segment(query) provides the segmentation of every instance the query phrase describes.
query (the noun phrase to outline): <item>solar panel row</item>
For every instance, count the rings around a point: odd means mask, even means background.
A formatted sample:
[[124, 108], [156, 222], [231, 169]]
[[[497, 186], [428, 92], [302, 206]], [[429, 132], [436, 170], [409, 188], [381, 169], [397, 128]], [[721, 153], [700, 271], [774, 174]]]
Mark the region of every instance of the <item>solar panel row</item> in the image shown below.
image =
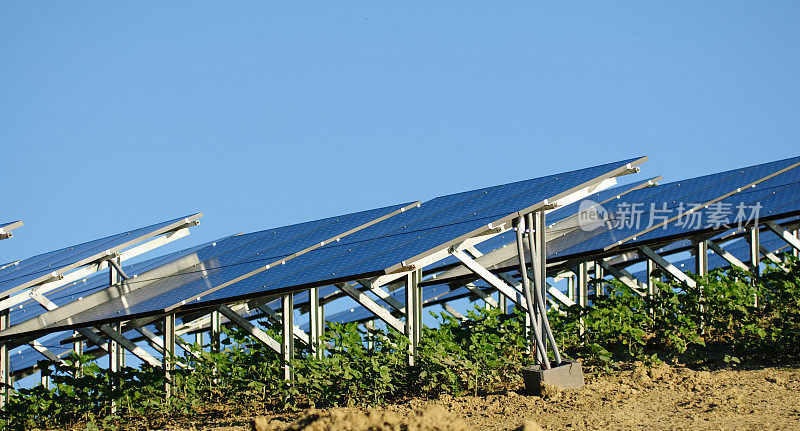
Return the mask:
[[0, 297], [7, 296], [29, 287], [56, 277], [80, 266], [105, 257], [108, 253], [112, 253], [174, 229], [186, 223], [193, 222], [202, 217], [202, 213], [198, 213], [141, 228], [53, 251], [22, 260], [17, 264], [6, 268], [0, 271]]
[[[335, 292], [332, 283], [389, 274], [491, 228], [611, 177], [624, 173], [646, 159], [636, 158], [566, 173], [439, 197], [422, 204], [404, 204], [226, 238], [159, 260], [151, 260], [132, 271], [140, 276], [127, 283], [147, 285], [120, 297], [87, 308], [73, 307], [75, 314], [44, 313], [31, 302], [23, 304], [23, 312], [11, 317], [15, 327], [0, 335], [19, 334], [38, 328], [48, 331], [161, 314], [171, 311], [208, 308], [219, 304], [301, 290], [313, 286], [323, 287], [323, 295]], [[798, 210], [799, 157], [629, 192], [624, 199], [614, 199], [626, 185], [590, 195], [613, 212], [627, 202], [657, 203], [676, 213], [682, 203], [703, 203], [722, 198], [721, 203], [761, 203], [766, 213], [776, 217]], [[633, 238], [642, 228], [601, 229], [589, 232], [578, 229], [548, 243], [548, 259], [564, 259], [603, 251], [622, 239], [632, 246], [692, 234], [698, 231], [673, 221], [666, 223], [666, 229], [655, 229]], [[0, 270], [0, 289], [11, 291], [54, 268], [90, 256], [115, 241], [115, 236], [28, 259], [12, 278]], [[57, 305], [74, 306], [76, 295], [97, 292], [104, 283], [87, 280], [84, 285], [72, 285], [50, 295]], [[161, 279], [146, 279], [147, 272], [180, 258], [185, 264]], [[477, 246], [480, 251], [487, 252], [510, 240], [508, 232]], [[561, 221], [573, 215], [578, 204], [549, 213], [548, 222]], [[433, 297], [442, 286], [429, 289], [425, 300], [441, 299], [442, 295]], [[301, 293], [296, 301], [302, 304], [308, 294]], [[753, 183], [756, 187], [739, 190]]]

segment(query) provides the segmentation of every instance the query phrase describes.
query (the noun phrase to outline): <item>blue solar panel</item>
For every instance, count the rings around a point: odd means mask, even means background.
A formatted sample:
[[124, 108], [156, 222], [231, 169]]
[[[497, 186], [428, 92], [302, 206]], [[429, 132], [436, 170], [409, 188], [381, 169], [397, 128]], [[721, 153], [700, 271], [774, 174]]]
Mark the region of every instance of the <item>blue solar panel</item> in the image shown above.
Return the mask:
[[50, 273], [62, 271], [66, 268], [80, 266], [81, 262], [94, 260], [101, 257], [106, 251], [144, 240], [148, 237], [156, 235], [187, 219], [193, 220], [199, 218], [201, 214], [197, 214], [178, 218], [161, 223], [88, 242], [35, 256], [21, 261], [16, 265], [7, 268], [0, 273], [0, 295], [8, 295], [29, 286], [47, 279]]
[[[652, 178], [645, 181], [633, 184], [627, 184], [609, 188], [592, 194], [581, 200], [557, 209], [547, 214], [546, 219], [548, 226], [578, 214], [581, 205], [589, 201], [601, 204], [633, 190], [641, 188], [648, 184], [652, 184], [658, 178]], [[516, 241], [516, 234], [512, 229], [480, 243], [475, 246], [477, 250], [485, 254]], [[461, 264], [455, 257], [450, 256], [435, 264], [434, 271], [436, 267], [441, 267], [453, 264]]]
[[[677, 215], [678, 204], [698, 204], [707, 202], [780, 170], [800, 162], [800, 157], [783, 160], [657, 186], [632, 192], [623, 199], [613, 201], [604, 207], [612, 213], [621, 211], [620, 205], [642, 203], [640, 216], [643, 223], [639, 225], [616, 227], [611, 230], [586, 232], [575, 231], [573, 241], [579, 243], [561, 250], [555, 245], [548, 248], [548, 258], [564, 259], [582, 254], [596, 252], [645, 229], [648, 222], [653, 219], [650, 204], [655, 204], [657, 209], [662, 209], [662, 204], [666, 204], [666, 215]], [[764, 182], [752, 189], [745, 189], [725, 200], [725, 202], [735, 202], [757, 196], [766, 199], [772, 188], [780, 184], [788, 185], [795, 182], [799, 169], [795, 168]], [[665, 230], [659, 228], [641, 236], [627, 245], [673, 236], [682, 233], [691, 233], [693, 229], [679, 228], [676, 220]], [[783, 189], [783, 196], [774, 198], [789, 201], [797, 199], [791, 187]], [[771, 200], [765, 204], [773, 205]]]
[[[109, 286], [109, 272], [102, 271], [80, 281], [73, 282], [45, 294], [44, 296], [60, 307], [69, 303], [83, 298]], [[171, 253], [130, 265], [121, 265], [128, 277], [136, 277], [181, 257], [195, 252], [211, 244], [207, 243], [184, 250]], [[46, 309], [37, 301], [30, 299], [17, 306], [11, 308], [9, 314], [10, 325], [12, 326], [45, 313]]]
[[[217, 241], [214, 245], [201, 248], [192, 254], [198, 263], [194, 265], [192, 269], [183, 271], [180, 276], [170, 277], [152, 284], [145, 289], [135, 290], [125, 295], [125, 301], [130, 307], [122, 307], [119, 299], [108, 302], [74, 316], [72, 320], [84, 320], [136, 314], [143, 310], [150, 312], [164, 309], [249, 272], [277, 262], [309, 247], [340, 236], [351, 230], [395, 213], [402, 215], [401, 211], [414, 207], [411, 203], [397, 205], [349, 214], [232, 237]], [[168, 287], [159, 290], [158, 284], [163, 284]], [[152, 292], [160, 292], [167, 291], [154, 297]], [[343, 236], [339, 242], [343, 242], [350, 236]]]
[[291, 265], [271, 269], [204, 298], [208, 302], [313, 284], [322, 285], [333, 280], [355, 278], [383, 273], [389, 268], [408, 259], [416, 258], [474, 231], [486, 227], [488, 223], [507, 218], [538, 203], [578, 187], [584, 187], [590, 182], [640, 159], [632, 159], [561, 174], [437, 198], [407, 213], [402, 220], [391, 219], [360, 232], [359, 241], [345, 244], [332, 244], [293, 261]]

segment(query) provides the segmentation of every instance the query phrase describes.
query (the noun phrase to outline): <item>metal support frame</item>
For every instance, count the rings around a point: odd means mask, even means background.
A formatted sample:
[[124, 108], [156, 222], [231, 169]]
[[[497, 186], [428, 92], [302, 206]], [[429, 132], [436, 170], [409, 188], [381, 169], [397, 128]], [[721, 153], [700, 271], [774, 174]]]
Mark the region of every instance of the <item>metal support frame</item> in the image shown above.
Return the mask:
[[[4, 407], [9, 400], [11, 387], [10, 366], [9, 349], [6, 342], [0, 342], [0, 409]], [[9, 326], [9, 309], [0, 310], [0, 331], [7, 329]]]
[[313, 356], [317, 358], [322, 358], [323, 348], [321, 344], [322, 332], [324, 324], [319, 295], [319, 288], [314, 288], [309, 289], [310, 302], [309, 315], [309, 343]]
[[[704, 239], [695, 243], [695, 253], [694, 257], [695, 261], [695, 271], [698, 276], [705, 278], [708, 274], [708, 243]], [[704, 318], [702, 317], [705, 312], [703, 289], [702, 285], [697, 285], [700, 307], [699, 309], [701, 317], [700, 326], [701, 333], [705, 333], [706, 328]]]
[[[121, 361], [124, 361], [124, 351], [119, 342], [116, 338], [109, 335], [112, 331], [121, 334], [122, 322], [115, 323], [115, 330], [112, 330], [107, 324], [106, 326], [110, 331], [103, 331], [102, 327], [100, 332], [105, 332], [109, 337], [108, 351], [109, 359], [109, 370], [113, 373], [119, 373], [124, 365]], [[115, 268], [109, 265], [109, 286], [117, 284], [120, 278]], [[113, 388], [118, 389], [120, 386], [120, 380], [116, 377], [112, 377], [111, 383]], [[111, 406], [111, 412], [116, 414], [117, 408], [116, 401], [112, 399]]]
[[210, 325], [209, 329], [210, 347], [213, 352], [221, 352], [221, 313], [219, 310], [215, 310], [210, 313]]
[[[531, 256], [531, 264], [534, 276], [534, 296], [539, 314], [540, 331], [542, 335], [543, 346], [546, 351], [547, 343], [553, 352], [555, 365], [560, 365], [562, 361], [547, 315], [546, 302], [548, 284], [546, 280], [547, 276], [546, 271], [546, 230], [545, 215], [544, 211], [538, 211], [526, 215], [526, 221], [533, 229], [529, 234], [528, 239]], [[545, 369], [549, 368], [549, 360], [546, 353], [543, 355], [545, 362], [542, 364]], [[523, 274], [528, 275], [527, 271]]]
[[645, 296], [648, 290], [648, 286], [642, 283], [635, 277], [623, 268], [618, 268], [601, 259], [596, 261], [596, 265], [609, 274], [631, 289], [632, 291], [641, 296]]
[[[584, 308], [588, 307], [588, 281], [589, 277], [588, 270], [588, 263], [585, 261], [579, 263], [576, 268], [577, 302], [580, 307]], [[582, 316], [579, 320], [579, 335], [583, 336], [586, 331], [587, 327], [585, 320]]]
[[392, 328], [402, 333], [406, 334], [406, 324], [392, 315], [390, 311], [381, 306], [364, 293], [353, 287], [347, 283], [338, 283], [334, 285], [362, 305]]
[[281, 354], [284, 381], [294, 381], [294, 368], [293, 364], [294, 358], [294, 321], [293, 317], [294, 307], [293, 293], [286, 293], [281, 296], [282, 320], [282, 331]]
[[[161, 363], [143, 349], [124, 336], [122, 334], [122, 324], [116, 324], [115, 327], [108, 325], [103, 325], [98, 329], [109, 337], [111, 344], [115, 344], [118, 346], [116, 354], [110, 353], [111, 360], [115, 359], [111, 367], [112, 371], [119, 371], [124, 366], [119, 360], [120, 356], [124, 357], [126, 349], [143, 361], [156, 368], [161, 367]], [[115, 350], [111, 348], [111, 353]]]
[[251, 322], [227, 306], [220, 306], [218, 309], [219, 313], [225, 316], [230, 321], [246, 331], [252, 336], [276, 352], [281, 354], [281, 344], [270, 336], [265, 332], [251, 323]]
[[166, 315], [164, 319], [163, 340], [164, 347], [163, 350], [163, 358], [162, 365], [165, 372], [165, 389], [166, 397], [169, 398], [173, 395], [174, 387], [174, 382], [173, 382], [175, 366], [175, 347], [176, 343], [175, 324], [175, 313], [171, 313]]
[[748, 228], [748, 235], [747, 239], [749, 244], [750, 254], [750, 270], [756, 278], [760, 275], [760, 259], [761, 261], [760, 249], [759, 228], [757, 226]]
[[689, 287], [693, 289], [697, 287], [696, 282], [676, 267], [647, 246], [640, 246], [639, 249], [642, 253], [674, 278], [682, 282]]
[[445, 311], [450, 314], [454, 317], [460, 320], [466, 320], [466, 317], [461, 314], [456, 310], [452, 307], [446, 303], [445, 303], [441, 305]]
[[421, 336], [421, 316], [422, 318], [421, 290], [419, 283], [421, 272], [415, 270], [407, 273], [405, 277], [405, 300], [406, 304], [405, 311], [405, 334], [409, 340], [407, 358], [408, 365], [412, 366], [414, 365], [418, 347]]
[[603, 259], [599, 259], [593, 262], [594, 280], [595, 295], [600, 296], [605, 295], [604, 282], [603, 284], [604, 276], [604, 272], [602, 267], [600, 263]]
[[743, 270], [748, 271], [750, 270], [750, 268], [733, 255], [727, 251], [715, 242], [711, 240], [707, 240], [706, 243], [709, 249], [711, 250], [730, 264]]
[[571, 275], [567, 277], [566, 276], [567, 284], [567, 298], [573, 302], [577, 302], [576, 299], [575, 285], [576, 283], [576, 277], [575, 275]]
[[498, 302], [493, 299], [490, 295], [486, 293], [478, 286], [472, 283], [468, 283], [464, 284], [465, 289], [466, 288], [476, 296], [484, 301], [487, 309], [490, 308], [494, 308], [499, 306]]
[[785, 228], [781, 226], [774, 222], [769, 221], [764, 223], [767, 227], [789, 244], [792, 246], [794, 255], [797, 256], [798, 250], [800, 250], [800, 238], [798, 238], [798, 231], [796, 228], [793, 233], [789, 231]]

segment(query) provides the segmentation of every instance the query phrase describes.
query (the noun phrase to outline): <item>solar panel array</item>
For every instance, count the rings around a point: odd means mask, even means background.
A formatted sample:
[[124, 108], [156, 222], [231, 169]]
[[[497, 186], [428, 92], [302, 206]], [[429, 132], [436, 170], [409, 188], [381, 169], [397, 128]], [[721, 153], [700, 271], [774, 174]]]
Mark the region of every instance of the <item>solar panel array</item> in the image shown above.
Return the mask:
[[[60, 313], [48, 312], [32, 299], [24, 302], [10, 313], [12, 328], [0, 333], [0, 338], [36, 334], [174, 312], [185, 313], [252, 298], [268, 297], [291, 291], [298, 292], [295, 303], [298, 307], [308, 303], [308, 287], [320, 287], [323, 298], [339, 291], [333, 284], [390, 274], [492, 228], [509, 223], [512, 219], [618, 175], [627, 173], [646, 158], [634, 158], [575, 171], [438, 197], [421, 204], [412, 202], [224, 238], [125, 267], [127, 274], [138, 276], [125, 281], [132, 291], [86, 308], [78, 304], [82, 298], [98, 294], [109, 285], [107, 274], [100, 274], [49, 292], [46, 297], [61, 308]], [[642, 218], [650, 217], [658, 205], [676, 215], [685, 203], [762, 204], [762, 219], [775, 219], [800, 214], [800, 157], [788, 159], [651, 187], [653, 180], [615, 187], [593, 193], [586, 198], [615, 214], [628, 203], [642, 203]], [[671, 220], [647, 232], [640, 226], [605, 227], [591, 231], [578, 230], [571, 221], [582, 204], [578, 202], [548, 212], [548, 261], [565, 262], [570, 259], [614, 253], [644, 244], [680, 248], [681, 240], [706, 231]], [[189, 218], [181, 218], [29, 258], [0, 271], [0, 295], [9, 295], [102, 256], [106, 252], [158, 234]], [[473, 295], [469, 288], [430, 283], [423, 290], [423, 304], [432, 304]], [[507, 231], [475, 245], [480, 253], [491, 253], [514, 241], [515, 232]], [[367, 320], [373, 315], [361, 306], [327, 316], [328, 321], [346, 322]], [[436, 254], [438, 261], [427, 269], [434, 272], [457, 264], [450, 258]], [[763, 245], [776, 248], [781, 240], [774, 235], [764, 234]], [[709, 258], [710, 268], [726, 264], [713, 254]], [[396, 302], [404, 304], [405, 296], [399, 291], [390, 292]], [[730, 250], [737, 258], [743, 251], [740, 240]], [[17, 354], [30, 358], [36, 356], [21, 346]], [[697, 212], [707, 218], [711, 206]], [[19, 359], [19, 367], [29, 366], [27, 360]], [[387, 302], [376, 298], [377, 303], [391, 309]], [[562, 224], [569, 227], [562, 232], [554, 233]]]
[[[188, 309], [245, 298], [301, 289], [311, 285], [324, 286], [338, 280], [385, 274], [406, 260], [417, 259], [485, 228], [490, 224], [508, 221], [518, 213], [559, 198], [595, 183], [597, 179], [617, 175], [644, 161], [644, 158], [635, 158], [566, 173], [439, 197], [420, 205], [415, 202], [239, 236], [196, 252], [198, 263], [194, 270], [135, 291], [121, 299], [110, 301], [59, 322], [45, 321], [51, 328], [66, 327], [80, 323], [95, 323], [149, 315], [177, 308]], [[292, 253], [315, 244], [321, 246], [288, 260]]]
[[[741, 203], [750, 206], [760, 203], [762, 207], [762, 220], [792, 215], [800, 211], [797, 202], [800, 198], [800, 190], [797, 186], [800, 181], [800, 156], [778, 161], [670, 183], [631, 192], [622, 200], [615, 201], [605, 208], [611, 213], [620, 213], [624, 204], [641, 203], [641, 220], [659, 219], [654, 210], [663, 210], [667, 214], [676, 215], [681, 204], [685, 206], [706, 203], [732, 192], [732, 196], [719, 200], [719, 204], [735, 208]], [[645, 226], [621, 225], [598, 232], [575, 231], [575, 235], [557, 241], [548, 248], [548, 258], [565, 259], [599, 252], [620, 245], [621, 240], [626, 248], [693, 234], [709, 229], [699, 229], [681, 224], [682, 220], [677, 219], [642, 235]], [[710, 206], [697, 212], [702, 219], [708, 219], [711, 210]], [[571, 240], [567, 247], [561, 245]]]
[[102, 258], [111, 253], [169, 231], [185, 223], [194, 221], [202, 217], [201, 212], [184, 217], [179, 218], [76, 245], [45, 253], [25, 259], [0, 271], [0, 297], [10, 295], [23, 289], [54, 278], [75, 268]]

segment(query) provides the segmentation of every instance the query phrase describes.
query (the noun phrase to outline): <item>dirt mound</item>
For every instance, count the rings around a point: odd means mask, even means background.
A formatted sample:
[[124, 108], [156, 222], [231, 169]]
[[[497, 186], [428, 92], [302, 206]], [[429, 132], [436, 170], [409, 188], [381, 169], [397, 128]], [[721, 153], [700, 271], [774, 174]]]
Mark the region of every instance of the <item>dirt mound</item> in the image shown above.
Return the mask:
[[417, 409], [405, 417], [395, 412], [384, 410], [368, 410], [334, 409], [327, 411], [309, 411], [296, 421], [286, 426], [268, 423], [266, 418], [259, 418], [253, 421], [253, 431], [295, 431], [299, 430], [316, 431], [461, 431], [471, 430], [466, 424], [438, 405], [429, 407]]
[[[800, 365], [702, 371], [664, 364], [649, 367], [638, 363], [635, 368], [600, 377], [588, 376], [586, 386], [577, 390], [563, 390], [553, 387], [546, 387], [542, 396], [525, 396], [521, 387], [506, 392], [476, 396], [442, 396], [436, 399], [412, 399], [378, 409], [339, 408], [309, 411], [302, 414], [274, 414], [259, 418], [259, 430], [512, 430], [570, 430], [632, 430], [636, 429], [677, 430], [800, 430]], [[225, 423], [221, 420], [214, 424], [206, 424], [201, 428], [219, 431], [241, 431], [247, 429], [245, 420]]]

